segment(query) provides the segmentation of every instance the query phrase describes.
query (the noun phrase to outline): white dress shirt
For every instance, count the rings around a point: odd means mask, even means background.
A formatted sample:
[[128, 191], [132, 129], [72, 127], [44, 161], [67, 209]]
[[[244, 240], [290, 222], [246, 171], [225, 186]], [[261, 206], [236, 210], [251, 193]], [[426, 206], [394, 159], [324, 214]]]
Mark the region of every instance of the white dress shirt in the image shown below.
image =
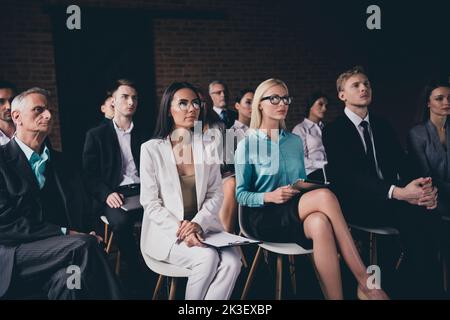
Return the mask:
[[305, 161], [305, 169], [307, 175], [316, 170], [321, 169], [327, 164], [327, 159], [326, 155], [325, 148], [322, 141], [322, 130], [324, 126], [322, 122], [316, 123], [306, 118], [302, 122], [295, 126], [291, 133], [293, 133], [300, 136], [302, 139], [304, 151]]
[[235, 120], [234, 124], [229, 128], [233, 130], [234, 130], [235, 134], [237, 138], [237, 143], [238, 143], [244, 138], [246, 133], [249, 128], [248, 126], [237, 120]]
[[123, 177], [120, 186], [138, 183], [140, 183], [140, 180], [131, 149], [131, 132], [134, 126], [133, 121], [127, 130], [123, 130], [119, 128], [115, 122], [113, 121], [114, 128], [116, 132], [121, 152], [122, 164], [121, 173]]
[[[364, 140], [364, 130], [360, 123], [365, 120], [368, 124], [369, 135], [372, 142], [373, 149], [373, 153], [375, 157], [374, 161], [375, 161], [376, 170], [378, 177], [382, 180], [384, 179], [381, 171], [378, 164], [376, 153], [376, 149], [369, 118], [369, 113], [367, 113], [366, 117], [363, 119], [346, 107], [344, 110], [344, 112], [346, 115], [355, 126], [360, 136], [363, 145], [366, 152], [367, 152], [367, 147]], [[393, 190], [395, 186], [392, 185], [388, 193], [388, 198], [391, 199], [392, 197]]]
[[222, 117], [221, 114], [221, 113], [224, 109], [226, 112], [226, 108], [221, 108], [214, 106], [213, 105], [213, 110], [221, 117]]
[[8, 143], [11, 139], [1, 130], [0, 131], [0, 145], [4, 145]]

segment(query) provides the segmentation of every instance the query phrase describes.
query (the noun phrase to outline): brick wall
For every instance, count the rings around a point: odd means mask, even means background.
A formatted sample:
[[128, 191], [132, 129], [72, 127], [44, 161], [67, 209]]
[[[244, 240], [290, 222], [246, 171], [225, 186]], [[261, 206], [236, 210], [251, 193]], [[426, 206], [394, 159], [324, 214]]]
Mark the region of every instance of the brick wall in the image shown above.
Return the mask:
[[[285, 81], [295, 99], [288, 116], [287, 124], [290, 129], [302, 118], [304, 97], [313, 90], [322, 89], [332, 97], [329, 119], [333, 119], [342, 108], [336, 97], [334, 84], [337, 74], [350, 65], [365, 62], [343, 50], [324, 50], [322, 42], [333, 43], [333, 38], [316, 40], [310, 36], [314, 27], [309, 24], [308, 17], [318, 13], [308, 12], [308, 8], [287, 0], [272, 1], [238, 0], [214, 1], [210, 0], [106, 1], [53, 1], [49, 0], [29, 1], [6, 1], [2, 5], [3, 16], [0, 20], [1, 39], [0, 44], [0, 78], [15, 82], [20, 89], [39, 86], [49, 89], [57, 97], [55, 66], [50, 18], [43, 10], [44, 5], [65, 3], [79, 5], [82, 11], [83, 7], [134, 8], [150, 10], [207, 11], [223, 14], [223, 19], [201, 19], [156, 17], [153, 22], [154, 32], [155, 80], [158, 101], [165, 87], [174, 80], [185, 80], [206, 87], [211, 79], [223, 79], [229, 86], [232, 100], [240, 88], [255, 87], [262, 81], [270, 77], [276, 77]], [[56, 148], [61, 148], [58, 114], [58, 101], [54, 101], [55, 126], [50, 138]]]

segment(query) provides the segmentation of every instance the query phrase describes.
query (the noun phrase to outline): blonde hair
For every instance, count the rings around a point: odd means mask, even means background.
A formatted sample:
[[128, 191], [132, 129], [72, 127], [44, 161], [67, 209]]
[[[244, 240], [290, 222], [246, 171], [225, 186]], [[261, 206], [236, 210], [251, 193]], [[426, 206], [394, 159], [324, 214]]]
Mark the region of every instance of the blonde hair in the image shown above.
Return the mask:
[[[288, 88], [286, 84], [281, 80], [272, 78], [262, 82], [255, 91], [253, 100], [252, 105], [252, 112], [251, 119], [250, 128], [254, 129], [258, 129], [261, 125], [262, 119], [262, 113], [259, 108], [261, 100], [266, 92], [271, 88], [276, 86], [280, 86], [284, 88], [288, 95]], [[285, 120], [281, 120], [279, 123], [281, 129], [286, 129]]]
[[339, 76], [336, 81], [336, 86], [338, 94], [339, 93], [342, 91], [346, 81], [351, 77], [354, 75], [359, 74], [361, 74], [366, 75], [364, 70], [362, 66], [356, 66], [351, 69], [347, 70], [341, 74]]

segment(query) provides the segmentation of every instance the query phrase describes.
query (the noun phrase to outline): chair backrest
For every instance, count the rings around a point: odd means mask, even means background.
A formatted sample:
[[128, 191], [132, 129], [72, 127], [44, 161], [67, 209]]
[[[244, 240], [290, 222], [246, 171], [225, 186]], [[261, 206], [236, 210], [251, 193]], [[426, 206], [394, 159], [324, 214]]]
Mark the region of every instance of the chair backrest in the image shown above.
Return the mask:
[[358, 230], [376, 234], [381, 235], [399, 235], [399, 232], [397, 228], [387, 226], [381, 227], [366, 227], [358, 225], [353, 224], [349, 224], [350, 228]]

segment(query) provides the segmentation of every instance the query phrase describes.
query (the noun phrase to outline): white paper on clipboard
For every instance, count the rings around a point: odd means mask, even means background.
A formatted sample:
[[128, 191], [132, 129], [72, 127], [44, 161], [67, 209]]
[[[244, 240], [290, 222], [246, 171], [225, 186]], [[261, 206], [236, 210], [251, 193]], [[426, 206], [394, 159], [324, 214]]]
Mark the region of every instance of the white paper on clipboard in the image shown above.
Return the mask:
[[204, 235], [204, 240], [201, 242], [207, 245], [218, 248], [244, 245], [261, 243], [261, 241], [249, 239], [241, 236], [235, 235], [224, 231], [222, 232], [208, 233]]

